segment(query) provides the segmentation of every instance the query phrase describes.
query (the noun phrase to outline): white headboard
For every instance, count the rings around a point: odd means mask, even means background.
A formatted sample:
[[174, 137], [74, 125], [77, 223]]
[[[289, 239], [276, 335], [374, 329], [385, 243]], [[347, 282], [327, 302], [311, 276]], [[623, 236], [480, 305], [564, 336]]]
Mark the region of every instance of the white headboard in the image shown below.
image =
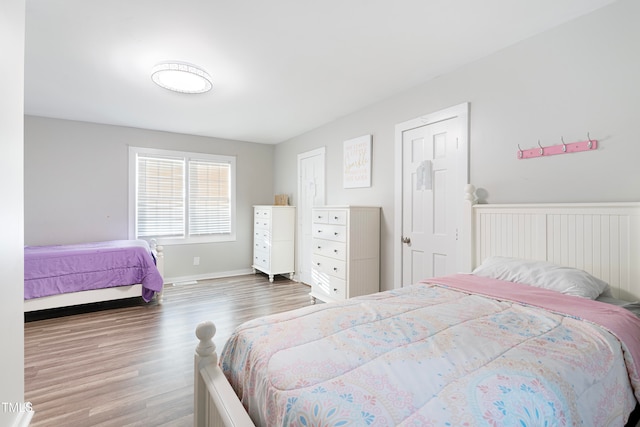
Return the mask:
[[640, 203], [575, 203], [541, 204], [474, 204], [473, 187], [469, 186], [466, 198], [469, 202], [471, 250], [469, 263], [472, 269], [489, 256], [508, 256], [536, 260], [543, 260], [566, 266], [582, 269], [609, 283], [615, 297], [630, 300], [640, 300]]

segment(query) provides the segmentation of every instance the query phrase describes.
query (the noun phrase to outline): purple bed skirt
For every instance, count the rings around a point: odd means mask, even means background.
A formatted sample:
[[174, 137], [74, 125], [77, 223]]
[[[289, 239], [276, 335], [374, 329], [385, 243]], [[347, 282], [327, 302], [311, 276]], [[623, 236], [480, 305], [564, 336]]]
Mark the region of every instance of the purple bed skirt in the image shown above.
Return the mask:
[[143, 240], [119, 240], [82, 244], [46, 246], [26, 246], [24, 256], [24, 300], [65, 293], [137, 284], [143, 284], [142, 296], [145, 301], [150, 301], [154, 294], [162, 290], [163, 280], [155, 264], [155, 260], [148, 243]]

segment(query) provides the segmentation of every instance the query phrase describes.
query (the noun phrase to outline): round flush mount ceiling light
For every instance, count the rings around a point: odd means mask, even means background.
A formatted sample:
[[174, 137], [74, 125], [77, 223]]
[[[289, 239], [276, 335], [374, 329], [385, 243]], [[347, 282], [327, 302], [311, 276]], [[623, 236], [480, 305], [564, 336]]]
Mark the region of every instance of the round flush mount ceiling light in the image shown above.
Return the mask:
[[211, 77], [207, 72], [192, 64], [181, 62], [164, 62], [156, 65], [153, 69], [151, 76], [153, 81], [158, 85], [169, 90], [182, 93], [192, 93], [194, 94], [208, 92], [212, 87], [212, 82]]

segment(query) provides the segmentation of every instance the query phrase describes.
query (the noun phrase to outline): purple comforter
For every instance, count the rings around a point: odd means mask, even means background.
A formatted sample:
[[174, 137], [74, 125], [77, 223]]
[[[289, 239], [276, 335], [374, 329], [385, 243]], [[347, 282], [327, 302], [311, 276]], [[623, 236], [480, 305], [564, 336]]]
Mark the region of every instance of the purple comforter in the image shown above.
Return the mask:
[[46, 246], [25, 246], [24, 263], [24, 299], [29, 299], [65, 293], [137, 284], [142, 284], [143, 288], [142, 295], [144, 300], [149, 301], [155, 293], [162, 290], [163, 280], [157, 268], [148, 243], [143, 240], [118, 240], [83, 244]]

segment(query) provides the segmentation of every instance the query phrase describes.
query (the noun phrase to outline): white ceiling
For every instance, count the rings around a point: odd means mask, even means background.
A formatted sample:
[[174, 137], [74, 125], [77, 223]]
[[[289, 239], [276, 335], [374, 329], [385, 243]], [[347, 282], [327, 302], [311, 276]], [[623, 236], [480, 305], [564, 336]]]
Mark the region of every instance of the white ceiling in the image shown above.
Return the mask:
[[[574, 18], [609, 4], [611, 0], [210, 0], [26, 0], [25, 114], [265, 143], [278, 143], [310, 130]], [[195, 95], [177, 94], [158, 87], [151, 81], [150, 72], [154, 65], [169, 59], [192, 63], [206, 69], [215, 82], [209, 93]]]

